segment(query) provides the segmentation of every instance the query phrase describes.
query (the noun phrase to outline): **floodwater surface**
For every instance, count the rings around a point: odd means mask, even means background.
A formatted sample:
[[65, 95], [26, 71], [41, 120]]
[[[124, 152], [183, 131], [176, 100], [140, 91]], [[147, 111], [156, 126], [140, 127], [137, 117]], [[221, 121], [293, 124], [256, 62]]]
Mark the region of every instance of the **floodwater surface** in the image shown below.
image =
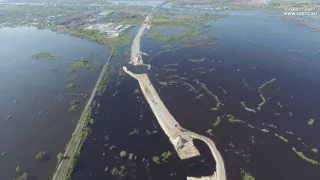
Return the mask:
[[[316, 139], [320, 134], [318, 122], [320, 118], [318, 112], [319, 102], [317, 94], [320, 90], [319, 57], [319, 32], [311, 32], [308, 27], [283, 20], [278, 14], [255, 11], [230, 11], [230, 17], [212, 23], [212, 28], [208, 30], [209, 35], [217, 36], [216, 45], [212, 47], [202, 47], [184, 48], [156, 56], [163, 46], [152, 39], [142, 39], [141, 50], [148, 53], [150, 57], [144, 56], [144, 61], [153, 65], [148, 75], [168, 109], [180, 124], [187, 129], [211, 138], [216, 144], [221, 153], [226, 165], [228, 179], [241, 180], [246, 171], [259, 180], [281, 179], [301, 180], [299, 179], [315, 180], [320, 179], [319, 166], [320, 157], [316, 150], [320, 148], [320, 143]], [[72, 178], [76, 180], [99, 179], [184, 179], [188, 176], [211, 175], [215, 169], [215, 163], [207, 147], [200, 142], [194, 142], [202, 153], [201, 157], [184, 161], [179, 159], [168, 139], [159, 126], [150, 108], [142, 95], [136, 80], [128, 76], [120, 68], [128, 62], [121, 60], [113, 75], [109, 77], [108, 90], [104, 95], [96, 99], [99, 109], [94, 115], [94, 123], [90, 127], [89, 135], [84, 145]], [[311, 118], [316, 122], [309, 125]]]
[[[320, 134], [318, 121], [320, 117], [318, 112], [319, 102], [318, 93], [320, 89], [319, 58], [319, 32], [312, 32], [308, 27], [283, 20], [277, 14], [254, 11], [233, 11], [229, 17], [213, 23], [209, 33], [219, 38], [213, 48], [185, 48], [152, 58], [151, 64], [154, 70], [150, 74], [153, 83], [159, 90], [162, 99], [172, 114], [183, 127], [192, 131], [209, 136], [215, 142], [225, 161], [228, 179], [241, 179], [241, 168], [250, 173], [259, 180], [278, 179], [302, 179], [315, 180], [320, 178], [319, 165], [313, 164], [297, 155], [293, 148], [313, 160], [319, 162], [320, 157], [315, 148], [320, 149], [320, 144], [317, 138]], [[152, 40], [147, 39], [141, 42], [148, 44], [147, 46], [142, 46], [143, 51], [152, 52], [151, 56], [156, 54], [160, 47], [155, 41], [152, 47]], [[266, 101], [258, 111], [259, 104], [263, 102], [259, 92], [259, 87], [275, 78], [276, 80], [263, 87], [261, 91]], [[215, 111], [217, 101], [213, 95], [217, 96], [222, 105]], [[243, 107], [242, 102], [248, 108], [255, 110], [255, 113], [248, 111]], [[307, 125], [311, 118], [316, 122], [312, 125]], [[196, 62], [190, 60], [202, 58], [205, 60]], [[221, 122], [214, 125], [219, 115]], [[212, 128], [212, 136], [208, 131]], [[237, 121], [231, 121], [233, 116]]]
[[[86, 101], [85, 94], [89, 96], [101, 70], [97, 67], [88, 69], [78, 69], [73, 73], [68, 72], [70, 64], [81, 58], [87, 58], [89, 67], [93, 67], [93, 61], [97, 60], [103, 65], [108, 57], [108, 50], [106, 46], [102, 46], [78, 38], [52, 32], [48, 30], [38, 30], [35, 28], [0, 28], [0, 115], [1, 119], [0, 124], [0, 152], [6, 154], [0, 157], [0, 179], [6, 180], [12, 179], [19, 174], [15, 172], [17, 166], [21, 166], [21, 172], [29, 171], [29, 175], [39, 180], [47, 180], [51, 178], [57, 164], [57, 160], [56, 155], [60, 152], [64, 152], [64, 148], [68, 142], [79, 118], [81, 110], [84, 106]], [[55, 60], [37, 59], [32, 59], [31, 56], [43, 52], [47, 52], [55, 56]], [[41, 151], [46, 151], [49, 156], [49, 160], [42, 162], [36, 160], [35, 157]], [[79, 101], [79, 110], [72, 112], [67, 111], [70, 108], [69, 101], [74, 100]], [[65, 86], [69, 83], [74, 83], [78, 85], [74, 88], [69, 89]], [[12, 117], [5, 122], [7, 116]]]

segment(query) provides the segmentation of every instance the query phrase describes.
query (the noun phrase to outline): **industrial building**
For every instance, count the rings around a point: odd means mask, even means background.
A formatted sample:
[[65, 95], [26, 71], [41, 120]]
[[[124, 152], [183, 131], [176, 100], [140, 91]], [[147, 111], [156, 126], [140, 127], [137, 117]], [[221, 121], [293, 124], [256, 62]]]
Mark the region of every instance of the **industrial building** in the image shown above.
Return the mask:
[[115, 37], [119, 36], [122, 32], [131, 27], [131, 25], [127, 25], [111, 23], [107, 23], [105, 24], [94, 24], [87, 27], [85, 29], [97, 30], [102, 33], [104, 33], [111, 37]]

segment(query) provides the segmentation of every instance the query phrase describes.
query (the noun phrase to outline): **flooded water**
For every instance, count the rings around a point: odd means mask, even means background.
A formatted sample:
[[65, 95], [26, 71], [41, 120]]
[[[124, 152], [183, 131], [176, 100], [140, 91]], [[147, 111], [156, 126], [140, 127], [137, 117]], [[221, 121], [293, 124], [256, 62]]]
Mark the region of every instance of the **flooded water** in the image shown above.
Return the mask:
[[[255, 11], [232, 11], [230, 17], [212, 23], [212, 29], [207, 29], [210, 35], [219, 37], [213, 48], [186, 48], [156, 56], [157, 52], [162, 51], [162, 44], [147, 38], [142, 40], [142, 51], [149, 53], [151, 57], [144, 57], [144, 62], [152, 64], [152, 69], [149, 73], [152, 82], [168, 109], [183, 127], [211, 138], [215, 142], [225, 161], [228, 179], [237, 180], [242, 179], [241, 169], [252, 174], [256, 179], [263, 180], [277, 179], [308, 180], [316, 180], [320, 178], [319, 165], [314, 165], [297, 155], [292, 148], [303, 153], [306, 157], [320, 162], [320, 155], [311, 149], [320, 147], [320, 142], [316, 139], [320, 134], [318, 121], [320, 117], [318, 113], [319, 102], [317, 94], [320, 90], [319, 57], [319, 33], [311, 33], [307, 27], [282, 20], [277, 14]], [[72, 180], [97, 179], [184, 179], [188, 176], [210, 175], [215, 169], [215, 164], [205, 145], [195, 143], [203, 153], [203, 157], [181, 162], [175, 153], [169, 157], [168, 162], [154, 163], [154, 157], [168, 151], [174, 153], [173, 147], [159, 127], [155, 118], [142, 96], [137, 82], [131, 77], [120, 75], [115, 77], [107, 93], [96, 101], [101, 104], [100, 111], [95, 118], [97, 122], [92, 126], [90, 136], [84, 146]], [[211, 109], [217, 105], [216, 95], [222, 104], [217, 111]], [[268, 84], [259, 92], [259, 87], [274, 78], [277, 80]], [[253, 109], [255, 113], [245, 110], [241, 102], [248, 108]], [[309, 119], [315, 119], [314, 125], [308, 125]], [[126, 157], [120, 157], [120, 151], [126, 151]], [[204, 61], [194, 62], [190, 60], [202, 58]], [[216, 124], [219, 115], [221, 122]], [[131, 152], [133, 158], [127, 157]], [[263, 103], [261, 96], [267, 101]]]
[[[74, 99], [80, 101], [79, 108], [82, 109], [86, 101], [83, 95], [70, 96], [70, 93], [82, 93], [90, 95], [93, 87], [101, 70], [85, 69], [77, 69], [75, 73], [68, 73], [69, 64], [81, 58], [88, 58], [88, 65], [92, 67], [93, 60], [97, 60], [102, 64], [107, 60], [108, 54], [108, 50], [106, 46], [101, 46], [91, 42], [77, 38], [45, 30], [38, 30], [34, 28], [0, 28], [0, 116], [2, 120], [0, 122], [0, 152], [7, 154], [0, 157], [0, 179], [13, 179], [17, 174], [15, 170], [17, 166], [20, 166], [22, 172], [28, 171], [30, 175], [35, 179], [42, 180], [50, 179], [57, 164], [57, 160], [56, 155], [60, 152], [64, 152], [64, 148], [68, 142], [79, 118], [81, 111], [69, 112], [69, 101]], [[42, 52], [48, 52], [55, 56], [56, 60], [32, 59], [31, 56]], [[46, 151], [51, 158], [43, 162], [36, 161], [35, 156], [41, 151]], [[77, 87], [69, 90], [66, 85], [71, 82], [76, 83]], [[8, 116], [12, 116], [8, 121], [3, 120]], [[70, 78], [76, 76], [75, 80], [67, 80]]]
[[[196, 144], [204, 155], [193, 159], [182, 161], [179, 159], [167, 137], [158, 125], [157, 121], [148, 105], [146, 103], [140, 91], [136, 91], [139, 87], [137, 81], [130, 77], [124, 74], [118, 75], [111, 75], [107, 92], [100, 98], [96, 98], [96, 103], [100, 104], [99, 112], [94, 116], [95, 122], [91, 127], [90, 133], [88, 138], [84, 145], [74, 173], [72, 179], [78, 180], [93, 179], [185, 179], [189, 175], [198, 176], [204, 174], [213, 174], [215, 168], [215, 164], [208, 147], [201, 143]], [[167, 160], [161, 158], [162, 153], [168, 152], [171, 154]], [[152, 159], [156, 156], [160, 157], [159, 165]], [[127, 155], [124, 157], [119, 156], [121, 151], [125, 151]], [[124, 167], [124, 172], [119, 170]], [[116, 167], [118, 171], [113, 171]]]
[[[228, 179], [241, 180], [241, 168], [250, 173], [258, 180], [282, 179], [299, 180], [320, 180], [319, 165], [312, 164], [306, 160], [320, 161], [320, 155], [311, 149], [320, 148], [320, 142], [316, 139], [320, 134], [318, 122], [320, 118], [318, 112], [319, 102], [317, 94], [320, 90], [319, 59], [320, 55], [319, 32], [311, 32], [308, 27], [283, 20], [276, 14], [257, 11], [229, 11], [230, 17], [211, 23], [212, 28], [206, 28], [210, 36], [217, 36], [216, 45], [210, 48], [200, 47], [184, 48], [156, 56], [163, 46], [152, 39], [142, 39], [142, 51], [148, 53], [151, 57], [144, 57], [144, 61], [152, 65], [149, 76], [167, 108], [184, 128], [209, 137], [215, 142], [225, 161]], [[104, 63], [108, 55], [107, 48], [84, 40], [48, 31], [42, 31], [31, 28], [22, 28], [8, 29], [0, 29], [0, 114], [2, 118], [11, 115], [11, 120], [0, 122], [0, 152], [7, 152], [5, 156], [0, 156], [0, 179], [11, 179], [16, 175], [15, 167], [20, 166], [23, 171], [27, 171], [38, 180], [50, 179], [56, 165], [56, 154], [62, 151], [69, 139], [81, 112], [68, 112], [70, 99], [78, 99], [82, 109], [86, 99], [82, 97], [71, 97], [66, 94], [79, 92], [89, 94], [100, 72], [82, 69], [73, 74], [68, 73], [69, 64], [83, 57], [88, 58], [90, 66], [94, 59]], [[129, 56], [119, 53], [112, 61], [112, 72], [109, 77], [108, 90], [100, 97], [96, 97], [95, 101], [99, 109], [94, 115], [94, 124], [90, 125], [89, 137], [84, 143], [72, 180], [105, 179], [166, 179], [185, 180], [187, 176], [211, 175], [215, 170], [215, 163], [208, 147], [201, 142], [194, 141], [203, 156], [182, 161], [178, 157], [167, 137], [162, 131], [139, 89], [138, 82], [119, 69], [128, 62]], [[33, 60], [31, 55], [41, 52], [49, 52], [55, 56], [57, 60]], [[34, 158], [37, 153], [44, 150], [51, 155], [51, 160], [39, 162]], [[67, 89], [68, 78], [76, 75], [74, 82], [79, 85], [74, 89]], [[302, 152], [306, 158], [300, 158], [294, 150]], [[314, 125], [307, 125], [311, 118], [315, 120]], [[134, 35], [138, 29], [134, 28], [129, 34]], [[222, 104], [217, 108], [217, 98]], [[57, 68], [57, 73], [51, 70]]]
[[[185, 48], [155, 57], [151, 62], [152, 68], [153, 84], [158, 87], [162, 99], [170, 111], [183, 127], [195, 132], [209, 136], [206, 132], [209, 128], [213, 130], [212, 138], [221, 152], [226, 164], [228, 179], [240, 179], [240, 168], [244, 169], [260, 180], [277, 179], [302, 179], [315, 180], [320, 178], [319, 165], [314, 165], [299, 157], [292, 149], [293, 147], [302, 152], [307, 157], [320, 162], [320, 155], [312, 151], [313, 147], [319, 149], [320, 143], [316, 139], [319, 135], [319, 124], [307, 125], [310, 119], [320, 119], [318, 111], [319, 103], [317, 93], [320, 89], [319, 73], [319, 36], [318, 32], [311, 33], [309, 28], [282, 20], [278, 15], [255, 11], [234, 11], [229, 18], [222, 19], [212, 24], [213, 28], [208, 31], [210, 35], [218, 36], [217, 44], [212, 48]], [[274, 78], [278, 79], [263, 89], [263, 94], [267, 101], [260, 112], [256, 109], [262, 100], [257, 89], [263, 84]], [[153, 56], [161, 48], [154, 41], [147, 39], [142, 43], [148, 44], [143, 46], [143, 51], [152, 52]], [[229, 114], [244, 122], [239, 123], [230, 123], [227, 118], [222, 118], [222, 123], [214, 128], [213, 124], [218, 116], [222, 117]], [[216, 106], [216, 100], [208, 93], [197, 82], [203, 83], [213, 94], [217, 96], [223, 105], [218, 111], [210, 111], [211, 108]], [[248, 112], [241, 106], [241, 102], [245, 102], [246, 106], [255, 109], [256, 113]], [[187, 59], [200, 59], [205, 58], [204, 62], [192, 62]], [[196, 89], [193, 91], [183, 83], [188, 83]], [[288, 142], [279, 139], [275, 134], [285, 137]], [[158, 82], [167, 82], [168, 86], [163, 86]], [[263, 133], [262, 129], [269, 129]]]

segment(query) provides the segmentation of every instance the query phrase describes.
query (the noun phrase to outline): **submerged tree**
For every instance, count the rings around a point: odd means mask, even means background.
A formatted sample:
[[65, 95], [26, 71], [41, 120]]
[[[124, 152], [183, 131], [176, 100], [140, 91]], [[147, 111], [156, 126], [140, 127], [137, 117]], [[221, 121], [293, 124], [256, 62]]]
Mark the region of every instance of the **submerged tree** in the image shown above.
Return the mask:
[[63, 160], [64, 156], [61, 152], [57, 154], [57, 159], [59, 164], [62, 160]]

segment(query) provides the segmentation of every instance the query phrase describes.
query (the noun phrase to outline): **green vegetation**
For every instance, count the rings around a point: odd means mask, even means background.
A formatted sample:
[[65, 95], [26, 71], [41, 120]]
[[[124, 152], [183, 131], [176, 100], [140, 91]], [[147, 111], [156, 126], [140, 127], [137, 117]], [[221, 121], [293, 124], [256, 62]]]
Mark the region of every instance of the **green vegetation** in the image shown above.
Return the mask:
[[180, 14], [168, 13], [166, 14], [156, 14], [153, 19], [153, 21], [155, 25], [168, 26], [186, 26], [190, 24], [202, 25], [203, 26], [205, 22], [213, 20], [217, 20], [220, 18], [226, 18], [230, 16], [227, 14], [207, 14], [199, 16], [198, 15], [184, 14]]
[[113, 67], [110, 64], [111, 61], [116, 51], [116, 47], [112, 46], [110, 46], [110, 50], [108, 59], [103, 68], [101, 74], [101, 80], [99, 84], [98, 85], [97, 90], [97, 94], [100, 96], [104, 93], [107, 87], [108, 81], [108, 74], [110, 70]]
[[110, 58], [109, 62], [106, 63], [103, 69], [102, 70], [102, 74], [101, 78], [102, 76], [100, 83], [98, 85], [97, 90], [97, 94], [100, 96], [104, 93], [107, 88], [108, 80], [108, 75], [109, 71], [111, 68], [110, 62], [111, 58]]
[[83, 123], [84, 124], [79, 124], [82, 125], [81, 131], [77, 131], [75, 135], [74, 133], [70, 141], [71, 142], [73, 142], [79, 140], [79, 144], [78, 145], [76, 150], [75, 148], [75, 151], [71, 156], [67, 174], [65, 179], [70, 179], [75, 166], [76, 166], [77, 160], [80, 155], [80, 152], [82, 145], [86, 139], [88, 135], [88, 123], [92, 116], [92, 110], [95, 106], [95, 103], [94, 103], [89, 106], [89, 107], [84, 109], [84, 111], [81, 116], [79, 121]]
[[5, 23], [7, 23], [7, 26], [14, 27], [18, 25], [26, 25], [27, 22], [34, 19], [42, 19], [46, 18], [50, 16], [64, 15], [76, 12], [82, 9], [83, 10], [88, 9], [90, 8], [84, 7], [80, 7], [60, 5], [56, 6], [57, 5], [50, 5], [48, 4], [44, 6], [45, 5], [30, 5], [29, 3], [16, 5], [11, 4], [7, 3], [9, 4], [1, 4], [0, 19], [0, 24]]
[[87, 40], [93, 41], [99, 44], [104, 44], [108, 40], [106, 35], [102, 34], [98, 31], [94, 30], [80, 29], [70, 28], [70, 29], [63, 27], [59, 27], [55, 25], [49, 25], [49, 26], [42, 24], [38, 24], [40, 25], [33, 25], [40, 29], [48, 28], [49, 29], [53, 31], [61, 31], [67, 34], [74, 36], [76, 36], [83, 39], [89, 39]]
[[92, 126], [95, 122], [93, 118], [92, 117], [89, 121]]
[[218, 96], [217, 96], [210, 91], [205, 84], [200, 82], [201, 81], [196, 80], [194, 81], [198, 84], [200, 84], [200, 88], [205, 91], [208, 95], [214, 98], [216, 102], [216, 106], [211, 108], [210, 110], [212, 111], [216, 111], [220, 109], [221, 105], [222, 107], [223, 105], [219, 99]]
[[170, 151], [165, 152], [161, 153], [161, 154], [160, 158], [159, 156], [155, 156], [154, 155], [153, 160], [156, 164], [160, 164], [162, 162], [169, 162], [167, 161], [168, 159], [172, 154]]
[[[160, 33], [161, 32], [153, 31], [153, 32], [148, 34], [147, 37], [148, 38], [153, 39], [159, 42], [160, 43], [164, 43], [171, 42], [175, 40], [189, 40], [190, 38], [194, 38], [205, 33], [205, 31], [199, 30], [195, 28], [195, 26], [187, 24], [181, 23], [183, 24], [189, 28], [190, 29], [186, 32], [177, 34], [168, 35]], [[171, 51], [168, 49], [167, 49], [167, 50]]]
[[196, 99], [200, 99], [205, 95], [203, 94], [198, 94], [200, 95], [196, 96]]
[[156, 164], [160, 164], [160, 158], [158, 156], [154, 156], [153, 159], [153, 160]]
[[87, 67], [88, 62], [86, 58], [80, 58], [82, 59], [78, 60], [75, 62], [71, 64], [70, 63], [69, 71], [70, 73], [74, 73], [77, 69], [82, 68], [87, 68], [88, 66]]
[[13, 116], [9, 115], [4, 119], [4, 121], [8, 121], [10, 118], [11, 120], [11, 117]]
[[208, 21], [214, 20], [215, 21], [221, 18], [227, 18], [230, 16], [227, 14], [207, 14], [200, 16], [198, 19], [198, 25], [206, 26], [203, 24]]
[[220, 116], [217, 116], [216, 120], [213, 125], [213, 127], [214, 127], [218, 126], [221, 122], [221, 120]]
[[123, 150], [123, 151], [120, 152], [120, 157], [125, 157], [127, 154], [127, 152]]
[[[204, 40], [214, 40], [209, 37], [203, 35], [207, 32], [196, 26], [205, 26], [207, 27], [211, 25], [205, 25], [204, 23], [211, 20], [216, 20], [220, 18], [228, 17], [228, 15], [215, 14], [197, 15], [175, 14], [165, 13], [167, 14], [161, 13], [163, 14], [156, 14], [153, 18], [153, 24], [156, 26], [160, 26], [173, 29], [180, 31], [175, 34], [169, 34], [161, 33], [153, 29], [151, 31], [147, 36], [147, 37], [155, 40], [161, 43], [165, 43], [170, 42], [176, 40], [189, 41], [194, 39], [195, 43], [188, 43], [184, 46], [192, 45], [198, 46], [207, 45], [212, 46], [213, 44], [212, 42], [206, 43], [208, 42], [201, 42]], [[166, 49], [173, 48], [168, 45], [162, 46]]]
[[126, 174], [125, 170], [125, 166], [123, 165], [122, 167], [121, 165], [119, 169], [115, 167], [111, 170], [111, 173], [114, 177], [115, 175], [118, 179], [122, 179], [125, 175]]
[[275, 134], [275, 136], [287, 143], [288, 143], [288, 139], [284, 138], [284, 137], [277, 134]]
[[241, 168], [240, 170], [243, 180], [255, 180], [255, 179], [250, 173], [245, 171], [245, 170]]
[[212, 135], [212, 131], [214, 131], [212, 129], [208, 129], [206, 132], [207, 134]]
[[[108, 44], [109, 48], [115, 50], [117, 45], [128, 46], [132, 41], [133, 37], [128, 34], [128, 29], [119, 36], [114, 38], [110, 38], [105, 35], [104, 33], [100, 33], [99, 31], [95, 30], [79, 29], [75, 28], [71, 28], [59, 27], [55, 25], [51, 25], [47, 26], [47, 25], [42, 24], [40, 25], [34, 25], [38, 28], [45, 28], [49, 29], [53, 31], [58, 31], [71, 35], [75, 36], [92, 41], [93, 41], [99, 44]], [[110, 50], [110, 54], [109, 56], [115, 52], [115, 51]]]
[[134, 128], [134, 130], [133, 131], [129, 133], [129, 135], [138, 134], [139, 134], [139, 129]]
[[31, 56], [33, 60], [34, 59], [44, 59], [51, 60], [55, 60], [55, 56], [54, 56], [47, 52], [43, 52], [41, 53], [35, 54]]
[[169, 84], [166, 82], [158, 82], [163, 86], [167, 86]]
[[272, 83], [276, 81], [277, 79], [274, 78], [272, 79], [271, 80], [266, 82], [259, 87], [259, 90], [263, 90], [264, 87], [265, 89], [265, 86]]
[[315, 160], [311, 159], [307, 157], [301, 152], [297, 151], [296, 148], [292, 147], [292, 150], [300, 157], [306, 161], [312, 164], [316, 165], [320, 165], [320, 163]]
[[121, 20], [121, 23], [125, 24], [140, 25], [142, 25], [140, 24], [144, 21], [144, 17], [140, 15], [135, 16], [137, 17], [131, 18], [125, 18]]
[[178, 83], [178, 82], [174, 80], [170, 80], [169, 83], [169, 84], [173, 84]]
[[217, 107], [214, 107], [210, 108], [210, 111], [217, 111], [219, 109]]
[[189, 59], [187, 60], [193, 62], [197, 63], [205, 61], [205, 58], [201, 58], [203, 59]]
[[100, 69], [102, 65], [100, 61], [96, 60], [94, 60], [93, 63], [93, 69], [98, 69], [96, 70]]
[[168, 44], [161, 46], [165, 49], [168, 49], [172, 47], [172, 44]]
[[228, 114], [229, 115], [226, 115], [230, 123], [246, 123], [244, 121], [237, 119], [233, 116]]
[[313, 148], [312, 150], [314, 153], [318, 153], [319, 152], [317, 148]]
[[74, 81], [76, 79], [76, 75], [73, 76], [68, 78], [67, 80], [70, 81]]
[[315, 121], [314, 119], [310, 119], [308, 122], [308, 125], [313, 125]]
[[191, 84], [184, 82], [183, 85], [188, 88], [189, 88], [188, 91], [195, 91], [195, 89]]
[[262, 92], [266, 85], [267, 86], [269, 84], [270, 84], [276, 81], [277, 79], [274, 78], [272, 79], [271, 80], [266, 82], [259, 87], [258, 89], [260, 96], [262, 100], [262, 101], [259, 105], [258, 103], [258, 108], [257, 108], [260, 112], [263, 106], [266, 102], [266, 101], [265, 97], [264, 97]]
[[169, 151], [165, 152], [164, 151], [161, 155], [161, 159], [163, 162], [167, 162], [168, 158], [173, 154]]
[[69, 88], [74, 88], [78, 85], [74, 83], [69, 83], [69, 85], [68, 83], [66, 87]]
[[69, 103], [70, 107], [68, 111], [75, 111], [79, 110], [78, 105], [80, 102], [76, 100], [71, 100]]
[[139, 89], [135, 89], [134, 94], [139, 94]]
[[18, 172], [18, 174], [21, 170], [20, 166], [17, 166], [16, 168], [16, 172]]
[[147, 135], [156, 134], [159, 132], [156, 130], [158, 128], [154, 128], [156, 129], [152, 131], [152, 132], [148, 130], [145, 131], [147, 132], [145, 132]]
[[57, 154], [57, 159], [59, 164], [63, 159], [64, 157], [63, 152], [62, 154], [61, 152]]

